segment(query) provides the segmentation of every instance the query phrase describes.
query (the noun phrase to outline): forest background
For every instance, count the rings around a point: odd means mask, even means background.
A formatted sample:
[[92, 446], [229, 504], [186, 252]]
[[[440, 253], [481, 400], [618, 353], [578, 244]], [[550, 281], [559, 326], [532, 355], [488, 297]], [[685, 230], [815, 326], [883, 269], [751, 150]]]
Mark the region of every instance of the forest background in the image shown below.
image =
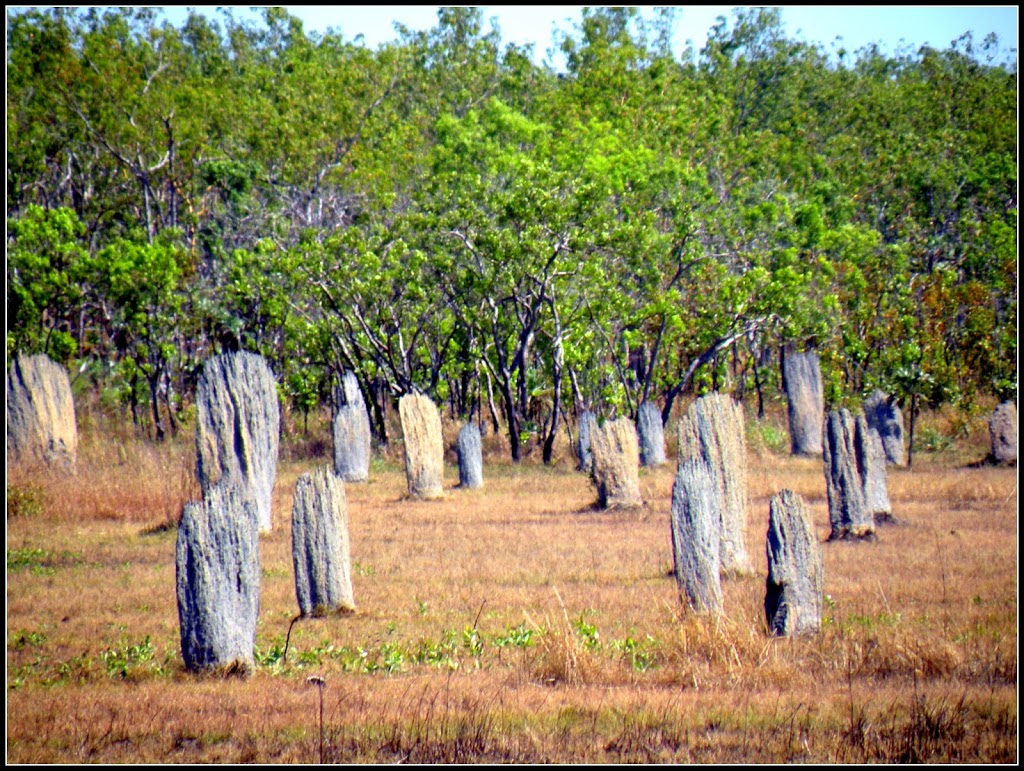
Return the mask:
[[481, 8], [441, 8], [436, 25], [371, 49], [330, 33], [306, 33], [300, 20], [281, 8], [264, 8], [258, 21], [191, 14], [177, 26], [147, 8], [56, 8], [9, 15], [7, 33], [7, 354], [45, 352], [70, 368], [77, 390], [130, 415], [138, 429], [160, 440], [187, 423], [201, 363], [217, 352], [245, 349], [267, 357], [287, 405], [301, 415], [334, 403], [341, 373], [356, 373], [380, 443], [388, 440], [390, 405], [404, 392], [424, 391], [457, 417], [478, 419], [505, 433], [514, 462], [533, 444], [549, 463], [556, 433], [585, 407], [611, 418], [654, 400], [667, 421], [681, 396], [719, 389], [747, 400], [759, 415], [779, 387], [778, 358], [787, 350], [815, 349], [821, 357], [827, 408], [855, 405], [875, 387], [895, 395], [910, 411], [950, 404], [968, 413], [993, 399], [1017, 399], [1017, 66], [998, 61], [998, 38], [959, 37], [948, 49], [885, 54], [876, 45], [828, 57], [820, 46], [786, 37], [778, 8], [741, 8], [715, 26], [701, 50], [672, 54], [673, 8], [645, 20], [632, 8], [586, 8], [580, 24], [559, 39], [565, 71], [536, 65], [526, 49], [484, 30]]

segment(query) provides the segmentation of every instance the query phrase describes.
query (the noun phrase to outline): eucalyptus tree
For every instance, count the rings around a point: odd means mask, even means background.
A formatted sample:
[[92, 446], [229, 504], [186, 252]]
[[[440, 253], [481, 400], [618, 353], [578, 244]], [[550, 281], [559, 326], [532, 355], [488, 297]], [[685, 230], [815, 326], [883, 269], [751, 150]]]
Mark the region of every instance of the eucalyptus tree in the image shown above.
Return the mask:
[[7, 354], [9, 358], [18, 353], [46, 353], [61, 364], [82, 351], [86, 330], [88, 251], [81, 245], [85, 229], [73, 210], [61, 207], [46, 210], [35, 204], [28, 204], [18, 217], [8, 220], [7, 247]]
[[104, 311], [105, 327], [122, 373], [129, 383], [128, 397], [134, 418], [138, 423], [138, 395], [135, 384], [141, 377], [147, 385], [155, 439], [163, 440], [166, 434], [159, 404], [163, 402], [172, 434], [177, 432], [176, 410], [182, 406], [174, 396], [174, 376], [182, 367], [198, 363], [182, 361], [184, 342], [190, 331], [187, 321], [190, 295], [186, 284], [189, 265], [186, 253], [176, 241], [174, 231], [167, 231], [151, 244], [142, 232], [133, 237], [115, 240], [95, 254], [90, 263], [96, 293]]
[[7, 148], [7, 218], [17, 217], [33, 204], [49, 209], [72, 204], [72, 200], [81, 200], [82, 188], [76, 184], [75, 167], [81, 165], [85, 139], [82, 126], [59, 95], [79, 77], [80, 67], [74, 48], [76, 37], [70, 13], [58, 8], [52, 12], [30, 9], [15, 13], [7, 12], [6, 106]]
[[552, 400], [545, 434], [552, 436], [561, 411], [565, 329], [558, 308], [567, 282], [578, 270], [577, 252], [585, 235], [573, 199], [573, 179], [552, 157], [550, 131], [496, 100], [491, 100], [479, 110], [471, 110], [462, 118], [452, 115], [439, 119], [429, 185], [421, 192], [421, 212], [431, 228], [448, 240], [438, 251], [436, 281], [458, 323], [475, 331], [482, 362], [498, 390], [514, 462], [522, 458], [522, 445], [531, 428], [531, 375], [541, 336], [549, 339], [547, 367]]

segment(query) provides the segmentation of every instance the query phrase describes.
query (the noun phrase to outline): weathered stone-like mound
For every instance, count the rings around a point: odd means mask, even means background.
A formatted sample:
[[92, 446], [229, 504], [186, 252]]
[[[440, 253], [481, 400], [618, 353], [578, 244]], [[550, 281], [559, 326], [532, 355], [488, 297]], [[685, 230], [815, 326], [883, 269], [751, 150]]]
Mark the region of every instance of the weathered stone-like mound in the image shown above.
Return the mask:
[[41, 464], [73, 471], [77, 461], [77, 428], [73, 396], [67, 370], [44, 354], [27, 356], [16, 356], [7, 374], [7, 459], [9, 464]]
[[321, 467], [311, 473], [301, 474], [296, 483], [293, 504], [292, 531], [292, 552], [297, 598], [301, 614], [306, 617], [326, 615], [330, 613], [351, 611], [355, 609], [351, 573], [348, 516], [344, 482], [326, 467]]
[[783, 490], [770, 501], [766, 548], [768, 572], [764, 605], [767, 623], [772, 635], [789, 636], [817, 633], [820, 629], [824, 592], [824, 564], [821, 546], [818, 541], [810, 515], [802, 498], [789, 490]]
[[457, 452], [460, 488], [479, 488], [483, 486], [482, 454], [481, 435], [479, 428], [475, 423], [470, 422], [464, 425], [457, 436]]
[[677, 424], [677, 463], [681, 463], [688, 459], [701, 456], [701, 448], [697, 425], [697, 408], [693, 402], [685, 414], [680, 415]]
[[1017, 460], [1018, 427], [1016, 404], [1010, 401], [1004, 401], [996, 407], [989, 421], [989, 426], [991, 445], [991, 457], [996, 463], [1007, 464], [1016, 464]]
[[203, 501], [186, 503], [178, 530], [176, 549], [176, 583], [182, 654], [186, 669], [191, 671], [217, 669], [248, 673], [254, 668], [254, 652], [260, 593], [259, 531], [257, 506], [247, 492], [228, 481], [207, 490]]
[[679, 462], [694, 457], [702, 458], [714, 477], [720, 499], [720, 562], [722, 570], [727, 573], [744, 574], [752, 571], [745, 541], [747, 491], [745, 422], [741, 405], [727, 395], [715, 392], [695, 399], [679, 423]]
[[901, 411], [895, 400], [887, 396], [880, 390], [876, 390], [864, 401], [864, 411], [868, 427], [872, 433], [877, 435], [882, 445], [886, 462], [898, 466], [904, 466], [906, 462], [904, 443], [903, 419]]
[[410, 496], [423, 499], [439, 498], [443, 496], [443, 467], [444, 451], [441, 422], [437, 408], [427, 396], [420, 394], [406, 394], [399, 399], [399, 411], [404, 440], [404, 448], [407, 483]]
[[888, 462], [881, 438], [878, 434], [870, 429], [865, 420], [864, 428], [867, 447], [867, 457], [864, 472], [864, 496], [868, 514], [872, 516], [876, 525], [895, 522], [887, 489], [887, 466]]
[[870, 461], [866, 422], [862, 413], [855, 416], [846, 408], [828, 413], [823, 435], [823, 456], [831, 529], [829, 540], [844, 540], [858, 538], [873, 538], [875, 534], [874, 518], [868, 507], [865, 495], [864, 480]]
[[240, 352], [214, 356], [205, 363], [197, 388], [197, 473], [203, 495], [223, 479], [231, 480], [251, 495], [256, 503], [261, 531], [268, 531], [272, 529], [271, 496], [276, 477], [279, 447], [280, 413], [276, 385], [272, 372], [263, 357], [252, 353]]
[[593, 459], [593, 479], [597, 488], [600, 508], [628, 508], [642, 505], [639, 487], [639, 448], [636, 430], [632, 420], [627, 417], [622, 417], [596, 428], [591, 436]]
[[639, 406], [637, 420], [637, 429], [639, 442], [640, 462], [643, 467], [656, 467], [666, 462], [666, 455], [664, 434], [660, 411], [655, 404], [645, 401]]
[[720, 572], [720, 543], [721, 499], [714, 474], [701, 458], [690, 458], [680, 463], [672, 491], [671, 518], [674, 571], [681, 597], [693, 610], [718, 614], [722, 607], [722, 596]]
[[824, 399], [819, 357], [814, 351], [798, 353], [788, 347], [783, 357], [782, 370], [784, 388], [787, 396], [789, 428], [791, 439], [791, 454], [817, 456], [822, 452], [822, 427], [824, 407]]
[[371, 453], [371, 430], [369, 416], [367, 409], [354, 374], [346, 371], [343, 381], [343, 386], [339, 391], [341, 402], [333, 424], [334, 458], [334, 472], [346, 482], [363, 482], [369, 478], [369, 468]]
[[597, 422], [595, 414], [588, 410], [583, 410], [579, 421], [577, 446], [578, 470], [591, 473], [593, 469], [592, 442], [592, 436], [597, 427]]

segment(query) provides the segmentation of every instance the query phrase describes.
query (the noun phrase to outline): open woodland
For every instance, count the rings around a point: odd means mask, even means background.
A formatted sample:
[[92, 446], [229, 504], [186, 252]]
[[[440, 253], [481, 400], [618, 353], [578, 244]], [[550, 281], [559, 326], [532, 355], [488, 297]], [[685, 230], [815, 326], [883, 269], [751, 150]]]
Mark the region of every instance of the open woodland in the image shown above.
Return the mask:
[[743, 399], [759, 416], [779, 385], [777, 360], [784, 347], [819, 354], [827, 408], [857, 407], [876, 387], [900, 401], [912, 442], [917, 411], [951, 404], [971, 415], [979, 399], [1017, 399], [1017, 79], [1015, 53], [965, 33], [946, 49], [834, 51], [785, 35], [779, 8], [741, 8], [715, 26], [704, 49], [673, 52], [668, 43], [678, 9], [666, 8], [647, 21], [633, 8], [590, 7], [560, 41], [565, 70], [540, 65], [485, 24], [481, 7], [444, 7], [429, 31], [398, 30], [394, 41], [371, 50], [336, 33], [309, 33], [282, 8], [266, 8], [260, 21], [193, 14], [177, 28], [152, 8], [34, 8], [9, 16], [7, 40], [7, 355], [46, 353], [158, 441], [187, 424], [201, 365], [218, 352], [242, 350], [265, 356], [290, 407], [302, 413], [336, 403], [335, 390], [347, 370], [356, 375], [379, 443], [390, 441], [385, 414], [402, 394], [421, 391], [463, 419], [489, 420], [515, 462], [537, 440], [550, 463], [556, 438], [588, 408], [602, 419], [635, 414], [644, 400], [656, 404], [666, 425], [679, 400], [715, 389]]
[[[963, 424], [952, 412], [926, 413], [923, 431], [931, 440], [910, 469], [889, 467], [889, 492], [900, 524], [881, 528], [877, 541], [824, 543], [826, 608], [823, 632], [806, 639], [770, 638], [763, 617], [768, 497], [788, 487], [807, 499], [821, 540], [829, 531], [822, 461], [789, 456], [783, 410], [775, 403], [764, 421], [748, 420], [749, 496], [746, 537], [755, 573], [723, 581], [725, 615], [716, 623], [686, 611], [673, 578], [668, 513], [675, 463], [640, 471], [644, 507], [620, 511], [597, 510], [595, 489], [560, 442], [553, 465], [539, 462], [539, 449], [514, 465], [500, 436], [485, 436], [485, 487], [460, 491], [453, 465], [447, 466], [443, 501], [409, 500], [398, 449], [376, 456], [368, 483], [347, 485], [356, 613], [298, 621], [291, 557], [290, 499], [297, 475], [329, 461], [327, 420], [312, 420], [307, 434], [294, 415], [287, 417], [274, 502], [275, 528], [261, 538], [262, 594], [257, 636], [258, 669], [248, 678], [190, 675], [182, 667], [175, 595], [175, 521], [185, 500], [197, 497], [193, 448], [186, 440], [155, 443], [79, 404], [82, 440], [76, 477], [12, 472], [7, 489], [7, 758], [9, 762], [783, 762], [1016, 762], [1018, 728], [1017, 469], [972, 464], [989, 452], [983, 418]], [[457, 427], [445, 421], [449, 447]], [[323, 693], [308, 678], [323, 677]]]

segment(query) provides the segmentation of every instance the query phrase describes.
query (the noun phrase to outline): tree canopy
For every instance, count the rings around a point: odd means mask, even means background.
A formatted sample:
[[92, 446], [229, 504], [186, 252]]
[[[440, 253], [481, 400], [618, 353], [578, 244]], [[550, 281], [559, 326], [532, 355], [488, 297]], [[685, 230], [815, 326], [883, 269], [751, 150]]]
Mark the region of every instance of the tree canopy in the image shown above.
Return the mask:
[[408, 392], [423, 391], [461, 417], [490, 421], [507, 435], [513, 460], [535, 439], [549, 462], [558, 427], [584, 409], [634, 416], [642, 401], [657, 402], [667, 423], [681, 394], [721, 389], [762, 400], [778, 390], [777, 354], [786, 344], [820, 351], [829, 405], [856, 403], [877, 386], [913, 404], [970, 406], [978, 396], [1017, 397], [1017, 73], [992, 59], [999, 40], [962, 37], [949, 48], [884, 55], [874, 46], [836, 57], [783, 33], [778, 9], [747, 8], [720, 19], [703, 50], [675, 57], [667, 45], [671, 8], [645, 24], [632, 8], [587, 7], [577, 28], [561, 32], [566, 71], [532, 64], [528, 52], [485, 30], [480, 7], [442, 8], [435, 27], [372, 50], [333, 34], [310, 34], [282, 8], [265, 8], [260, 23], [193, 13], [177, 28], [149, 8], [63, 8], [9, 13], [7, 37], [7, 354], [42, 352], [88, 371], [158, 437], [175, 430], [203, 359], [221, 350], [250, 350], [268, 357], [286, 397], [302, 412], [330, 402], [345, 370], [354, 371], [371, 407], [378, 439], [387, 440], [386, 402]]

